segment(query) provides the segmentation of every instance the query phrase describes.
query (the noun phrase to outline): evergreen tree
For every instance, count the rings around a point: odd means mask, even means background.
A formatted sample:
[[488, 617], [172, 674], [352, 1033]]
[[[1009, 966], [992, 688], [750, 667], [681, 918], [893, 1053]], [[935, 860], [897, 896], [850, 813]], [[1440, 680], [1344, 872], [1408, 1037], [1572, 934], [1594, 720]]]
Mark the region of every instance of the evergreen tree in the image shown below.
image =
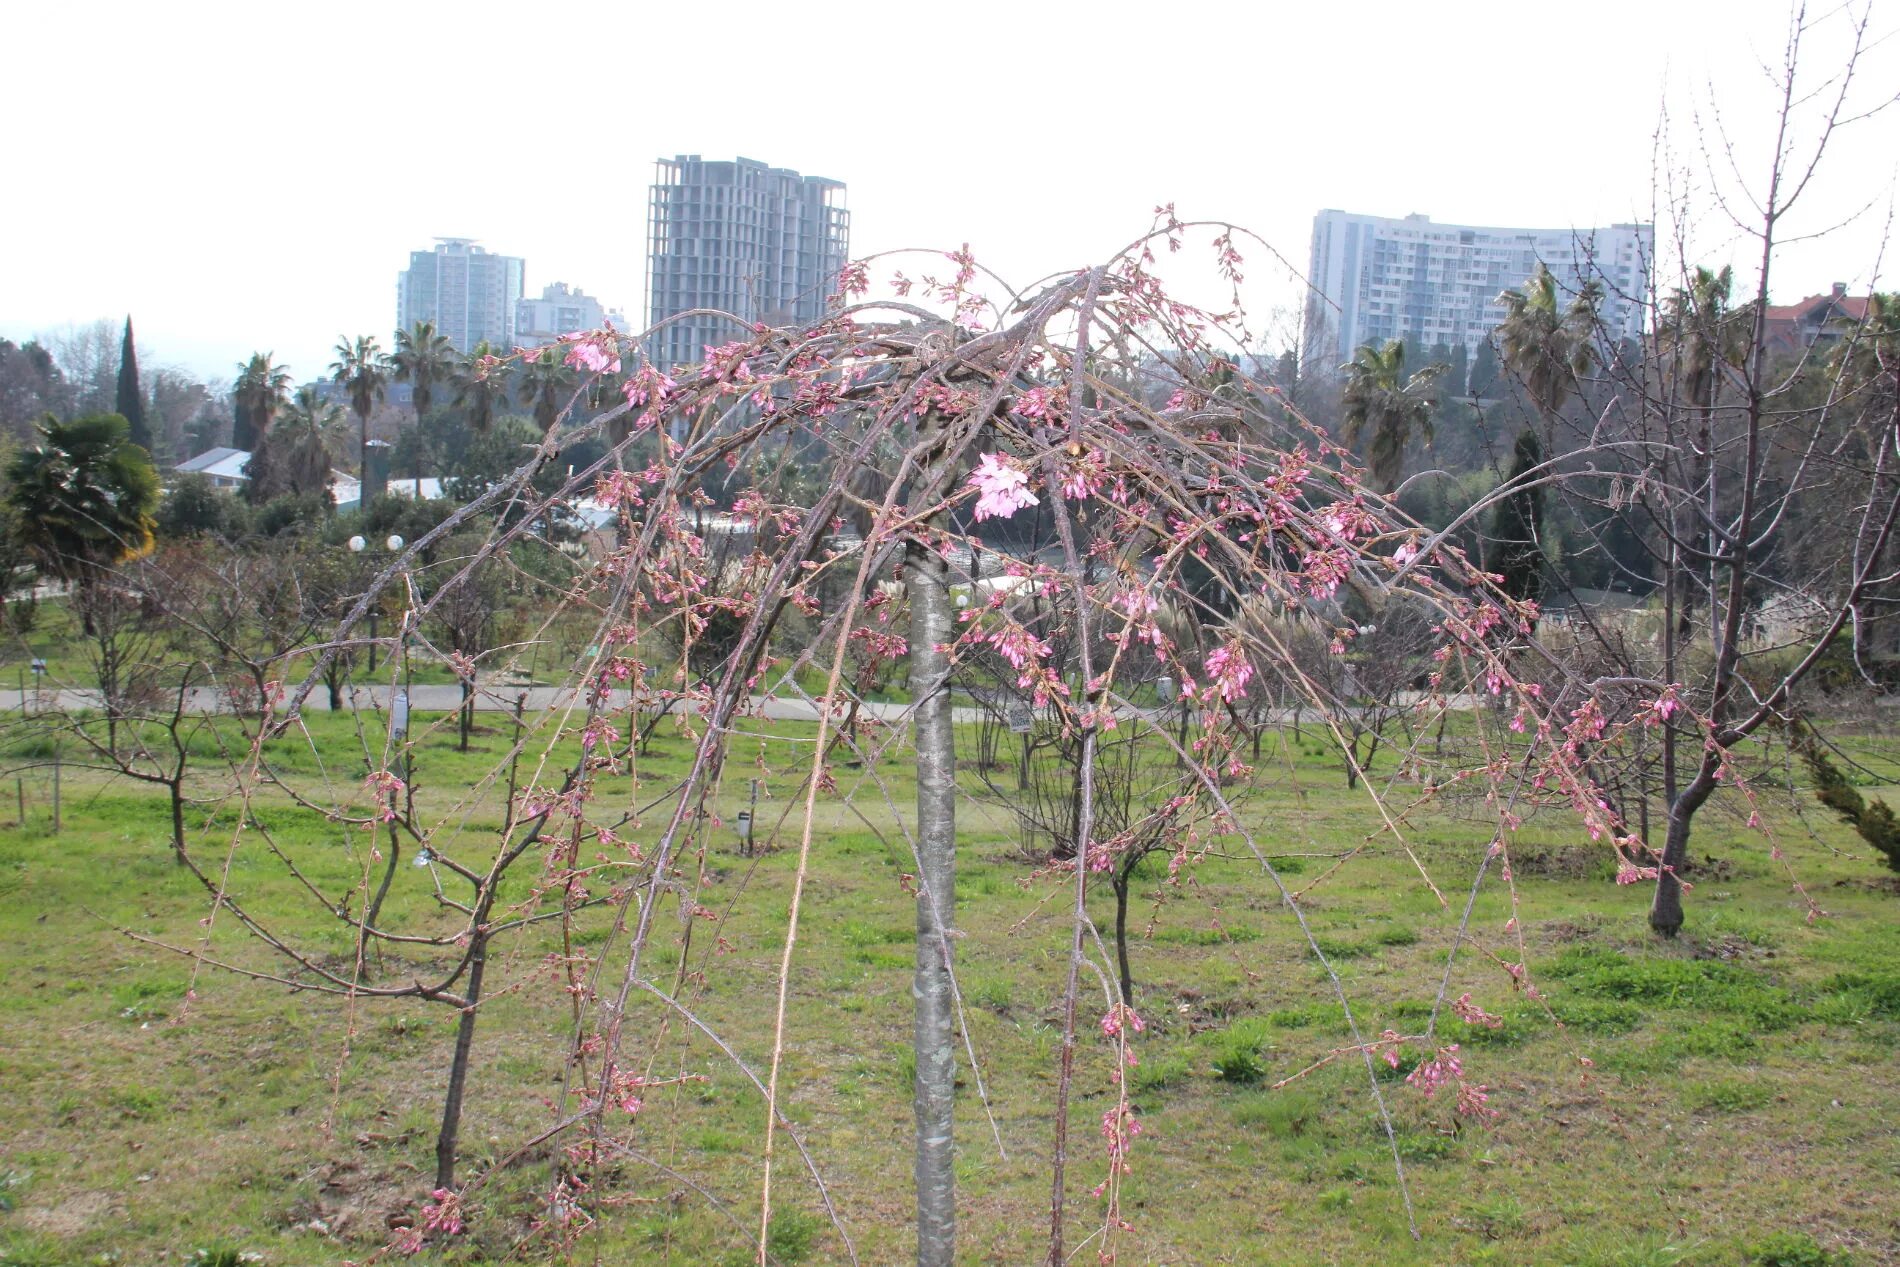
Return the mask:
[[145, 403], [139, 380], [131, 317], [125, 321], [116, 392], [116, 413], [127, 420], [130, 429], [129, 440], [150, 454], [153, 448], [152, 436], [146, 420]]
[[1480, 343], [1469, 373], [1468, 386], [1470, 395], [1479, 398], [1490, 398], [1499, 376], [1499, 360], [1493, 339], [1487, 338]]
[[1809, 770], [1814, 796], [1877, 850], [1890, 870], [1900, 873], [1900, 819], [1883, 800], [1864, 798], [1828, 757], [1819, 737], [1805, 719], [1797, 717], [1789, 723], [1791, 744]]
[[[1502, 577], [1502, 587], [1509, 596], [1522, 600], [1538, 601], [1543, 593], [1545, 557], [1539, 538], [1544, 516], [1545, 488], [1540, 484], [1528, 484], [1505, 495], [1494, 511], [1485, 551], [1485, 569]], [[1540, 442], [1534, 430], [1526, 429], [1518, 435], [1507, 483], [1514, 485], [1529, 480], [1533, 471], [1544, 461]]]
[[1469, 357], [1466, 345], [1462, 340], [1451, 347], [1446, 378], [1447, 387], [1446, 398], [1462, 400], [1467, 396], [1470, 373]]

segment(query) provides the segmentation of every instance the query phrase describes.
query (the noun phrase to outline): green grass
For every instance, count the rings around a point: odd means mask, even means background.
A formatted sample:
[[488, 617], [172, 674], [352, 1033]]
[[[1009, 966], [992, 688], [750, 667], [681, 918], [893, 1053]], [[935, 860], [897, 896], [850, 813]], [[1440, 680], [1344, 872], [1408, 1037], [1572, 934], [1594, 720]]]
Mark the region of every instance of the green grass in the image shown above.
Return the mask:
[[[1144, 1126], [1125, 1179], [1120, 1261], [1167, 1263], [1839, 1264], [1900, 1258], [1900, 1156], [1889, 1124], [1900, 1117], [1900, 950], [1894, 897], [1861, 884], [1871, 864], [1791, 844], [1799, 874], [1830, 914], [1812, 925], [1759, 843], [1710, 820], [1706, 847], [1735, 862], [1734, 876], [1690, 893], [1690, 925], [1673, 945], [1646, 936], [1642, 892], [1556, 869], [1482, 892], [1446, 1000], [1467, 993], [1504, 1023], [1493, 1030], [1440, 1014], [1439, 1030], [1502, 1115], [1489, 1129], [1457, 1121], [1449, 1089], [1427, 1100], [1403, 1079], [1425, 1053], [1414, 1045], [1395, 1072], [1375, 1060], [1424, 1238], [1411, 1242], [1388, 1143], [1333, 985], [1255, 863], [1219, 849], [1171, 885], [1163, 868], [1142, 872], [1129, 919], [1141, 1032], [1126, 1080]], [[168, 860], [159, 802], [134, 785], [68, 770], [60, 835], [50, 833], [47, 772], [21, 772], [27, 816], [0, 833], [0, 1264], [187, 1261], [190, 1252], [261, 1254], [267, 1264], [367, 1259], [385, 1239], [387, 1215], [425, 1199], [455, 1009], [414, 1001], [339, 1001], [222, 973], [121, 934], [122, 928], [261, 972], [284, 967], [225, 911], [205, 930], [206, 890]], [[902, 878], [914, 869], [861, 769], [833, 769], [875, 826], [821, 797], [790, 988], [783, 1098], [867, 1264], [907, 1258], [914, 901]], [[1072, 879], [1031, 873], [1005, 808], [974, 797], [961, 814], [958, 961], [968, 1039], [981, 1062], [988, 1114], [961, 1052], [958, 1178], [964, 1260], [1016, 1264], [1041, 1254]], [[1411, 828], [1417, 858], [1453, 900], [1441, 907], [1405, 854], [1377, 840], [1334, 873], [1329, 858], [1364, 841], [1366, 803], [1310, 745], [1290, 745], [1245, 811], [1269, 847], [1301, 855], [1290, 875], [1316, 939], [1344, 983], [1361, 1038], [1422, 1031], [1431, 1013], [1483, 827], [1449, 812], [1426, 811]], [[639, 990], [627, 1007], [627, 1049], [653, 1086], [637, 1119], [616, 1119], [640, 1155], [588, 1173], [595, 1225], [576, 1254], [627, 1264], [746, 1262], [757, 1223], [764, 1109], [755, 1089], [705, 1037]], [[688, 843], [663, 895], [644, 969], [762, 1074], [768, 1062], [811, 728], [750, 723], [709, 809], [729, 824], [760, 777], [759, 858], [739, 857], [730, 828], [708, 827]], [[605, 954], [615, 983], [626, 941], [605, 904], [512, 934], [496, 947], [463, 1140], [463, 1174], [480, 1172], [544, 1128], [561, 1091], [571, 1006], [553, 956]], [[352, 939], [265, 847], [265, 830], [327, 902], [377, 874], [363, 833], [313, 817], [267, 787], [245, 825], [207, 742], [193, 846], [250, 915], [287, 940], [344, 963]], [[489, 728], [461, 755], [445, 718], [419, 717], [418, 804], [440, 850], [474, 861], [491, 855], [501, 807], [485, 779], [508, 737]], [[1112, 967], [1087, 943], [1106, 980], [1084, 970], [1070, 1128], [1070, 1212], [1077, 1239], [1102, 1218], [1099, 1120], [1114, 1103], [1116, 1055], [1098, 1026]], [[502, 1261], [527, 1231], [561, 1155], [537, 1145], [473, 1197], [469, 1234], [417, 1263]], [[318, 717], [265, 750], [271, 769], [307, 795], [359, 801], [365, 753], [346, 717]], [[784, 1135], [775, 1144], [772, 1254], [785, 1263], [840, 1262], [843, 1249]], [[612, 793], [634, 808], [658, 799], [688, 766], [688, 742], [670, 725]], [[409, 928], [453, 926], [406, 852], [389, 908]], [[503, 892], [510, 909], [547, 909], [538, 853]], [[876, 769], [906, 813], [915, 791], [900, 745]], [[405, 947], [378, 980], [428, 974], [435, 952]], [[1531, 823], [1523, 851], [1574, 848], [1562, 825]], [[650, 849], [666, 815], [650, 809], [620, 834]], [[605, 864], [587, 883], [603, 895], [639, 872]], [[1497, 962], [1519, 959], [1512, 914], [1523, 928], [1526, 980], [1516, 984]], [[545, 735], [553, 770], [578, 751], [575, 736]], [[1114, 909], [1104, 893], [1089, 912], [1107, 937]]]

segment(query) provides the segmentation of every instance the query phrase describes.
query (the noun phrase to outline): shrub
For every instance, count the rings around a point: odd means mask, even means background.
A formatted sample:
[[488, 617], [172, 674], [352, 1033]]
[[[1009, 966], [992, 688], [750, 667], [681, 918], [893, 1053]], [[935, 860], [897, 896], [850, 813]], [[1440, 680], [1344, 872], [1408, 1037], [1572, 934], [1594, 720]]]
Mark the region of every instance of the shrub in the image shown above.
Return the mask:
[[1760, 1083], [1728, 1079], [1723, 1079], [1691, 1085], [1686, 1098], [1691, 1108], [1697, 1111], [1744, 1112], [1763, 1107], [1772, 1100], [1773, 1094], [1770, 1088]]
[[1820, 1246], [1808, 1234], [1788, 1231], [1777, 1231], [1749, 1246], [1748, 1262], [1756, 1267], [1851, 1267], [1851, 1257], [1847, 1254], [1830, 1251]]
[[1880, 854], [1890, 871], [1900, 872], [1900, 820], [1883, 800], [1863, 798], [1827, 756], [1818, 736], [1809, 725], [1797, 718], [1790, 725], [1790, 743], [1801, 757], [1814, 783], [1812, 791], [1821, 804], [1832, 810]]
[[767, 1249], [770, 1257], [784, 1264], [798, 1264], [809, 1257], [819, 1225], [816, 1219], [797, 1211], [783, 1211], [773, 1216], [767, 1238]]
[[1221, 1033], [1216, 1043], [1213, 1064], [1216, 1075], [1226, 1081], [1249, 1084], [1260, 1081], [1266, 1071], [1264, 1026], [1257, 1018], [1238, 1021]]

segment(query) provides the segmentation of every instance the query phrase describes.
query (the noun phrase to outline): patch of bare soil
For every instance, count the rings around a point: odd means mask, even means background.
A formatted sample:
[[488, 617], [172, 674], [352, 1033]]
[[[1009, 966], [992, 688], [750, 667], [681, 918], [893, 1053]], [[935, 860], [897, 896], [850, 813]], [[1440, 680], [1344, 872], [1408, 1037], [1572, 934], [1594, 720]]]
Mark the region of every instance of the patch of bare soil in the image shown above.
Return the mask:
[[1188, 1033], [1193, 1034], [1225, 1028], [1244, 1008], [1235, 1000], [1207, 996], [1192, 987], [1183, 987], [1177, 993], [1171, 1015], [1164, 1014], [1156, 1018], [1166, 1026], [1184, 1025]]
[[1712, 960], [1731, 961], [1735, 960], [1773, 957], [1775, 951], [1759, 947], [1739, 936], [1730, 934], [1713, 937], [1698, 937], [1690, 939], [1690, 958], [1697, 960]]
[[1606, 855], [1603, 849], [1593, 846], [1572, 846], [1568, 847], [1523, 852], [1513, 851], [1510, 861], [1514, 872], [1519, 875], [1553, 879], [1587, 879], [1603, 873]]
[[294, 1203], [286, 1213], [286, 1224], [339, 1239], [364, 1242], [384, 1240], [394, 1228], [407, 1226], [413, 1218], [422, 1178], [411, 1168], [392, 1169], [353, 1159], [325, 1163], [315, 1174], [315, 1194]]
[[1731, 880], [1735, 877], [1736, 869], [1731, 861], [1705, 854], [1700, 861], [1690, 857], [1682, 870], [1683, 875], [1704, 882], [1723, 882]]
[[1600, 925], [1579, 923], [1565, 920], [1551, 920], [1538, 925], [1539, 934], [1547, 941], [1563, 944], [1594, 940], [1600, 935]]
[[72, 1196], [53, 1207], [23, 1207], [19, 1213], [20, 1221], [30, 1229], [56, 1239], [72, 1239], [92, 1228], [115, 1222], [123, 1217], [123, 1211], [115, 1209], [113, 1193], [98, 1191], [86, 1191]]
[[1900, 876], [1882, 876], [1884, 877], [1844, 879], [1835, 881], [1833, 887], [1842, 888], [1852, 888], [1900, 896]]

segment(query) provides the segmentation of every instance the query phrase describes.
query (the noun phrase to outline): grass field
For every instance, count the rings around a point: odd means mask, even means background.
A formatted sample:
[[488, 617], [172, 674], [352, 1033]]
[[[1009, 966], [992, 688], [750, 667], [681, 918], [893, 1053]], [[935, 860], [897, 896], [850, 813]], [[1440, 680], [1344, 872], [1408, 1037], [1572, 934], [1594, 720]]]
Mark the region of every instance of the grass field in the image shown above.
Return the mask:
[[[1686, 934], [1667, 946], [1646, 936], [1644, 888], [1615, 886], [1608, 860], [1556, 817], [1529, 823], [1514, 845], [1517, 910], [1539, 1003], [1512, 986], [1511, 892], [1492, 874], [1449, 982], [1505, 1023], [1443, 1027], [1502, 1116], [1490, 1128], [1459, 1124], [1446, 1091], [1426, 1100], [1394, 1070], [1382, 1075], [1422, 1239], [1415, 1244], [1362, 1062], [1337, 1060], [1279, 1090], [1271, 1086], [1350, 1041], [1327, 978], [1254, 862], [1211, 856], [1170, 886], [1160, 864], [1143, 873], [1133, 963], [1145, 1031], [1131, 1084], [1144, 1127], [1126, 1180], [1122, 1264], [1875, 1264], [1900, 1262], [1900, 901], [1846, 831], [1810, 812], [1805, 827], [1783, 809], [1772, 818], [1800, 878], [1828, 914], [1812, 924], [1764, 840], [1726, 812], [1703, 815]], [[0, 1264], [183, 1263], [249, 1251], [270, 1265], [362, 1261], [388, 1238], [388, 1218], [426, 1198], [455, 1012], [414, 1000], [353, 1004], [217, 972], [125, 936], [125, 929], [263, 969], [282, 968], [225, 913], [206, 932], [207, 893], [169, 859], [162, 802], [134, 785], [68, 770], [60, 835], [50, 834], [45, 771], [21, 775], [27, 815], [0, 831]], [[908, 1259], [911, 900], [899, 879], [911, 866], [879, 805], [822, 803], [792, 980], [785, 1097], [863, 1263]], [[1070, 880], [1032, 875], [1003, 809], [971, 802], [961, 819], [959, 973], [1000, 1150], [966, 1068], [959, 1109], [961, 1260], [1005, 1265], [1039, 1261], [1048, 1222], [1048, 1170]], [[1328, 757], [1287, 737], [1246, 812], [1287, 875], [1367, 1034], [1422, 1028], [1489, 831], [1443, 810], [1414, 822], [1407, 837], [1448, 907], [1389, 838], [1365, 839], [1376, 818]], [[570, 1260], [629, 1264], [745, 1262], [759, 1198], [762, 1098], [728, 1061], [657, 1001], [636, 993], [626, 1033], [655, 1078], [692, 1077], [651, 1091], [634, 1127], [646, 1159], [591, 1173], [580, 1205], [597, 1221]], [[697, 841], [666, 904], [648, 967], [756, 1069], [765, 1066], [795, 859], [795, 820], [760, 859], [739, 857], [729, 828]], [[500, 945], [478, 1032], [461, 1173], [478, 1174], [552, 1120], [572, 1025], [551, 923]], [[348, 958], [349, 932], [297, 888], [228, 801], [201, 809], [197, 849], [251, 912], [316, 955]], [[529, 1230], [562, 1157], [540, 1146], [493, 1174], [473, 1199], [468, 1233], [414, 1261], [450, 1263], [544, 1258]], [[1086, 976], [1068, 1191], [1072, 1245], [1101, 1225], [1101, 1114], [1114, 1103], [1101, 982]], [[499, 822], [498, 798], [477, 786], [508, 740], [491, 729], [462, 757], [445, 727], [417, 761], [423, 817], [443, 821], [443, 848], [476, 850]], [[322, 894], [346, 893], [368, 863], [365, 842], [274, 794], [251, 809]], [[728, 822], [761, 777], [763, 837], [797, 786], [805, 730], [787, 723], [740, 740], [716, 809]], [[268, 755], [293, 787], [348, 792], [363, 773], [347, 718], [321, 718]], [[780, 1153], [771, 1249], [782, 1263], [845, 1260], [795, 1155]], [[404, 865], [390, 903], [400, 919], [431, 927], [430, 870]], [[638, 772], [651, 796], [684, 767], [686, 741], [668, 735]], [[572, 935], [581, 950], [617, 949], [606, 904], [579, 912]], [[906, 812], [912, 794], [901, 751], [875, 771]], [[198, 791], [212, 798], [231, 781], [207, 767]], [[0, 787], [0, 819], [15, 819], [14, 787]], [[423, 968], [387, 959], [384, 979]]]

